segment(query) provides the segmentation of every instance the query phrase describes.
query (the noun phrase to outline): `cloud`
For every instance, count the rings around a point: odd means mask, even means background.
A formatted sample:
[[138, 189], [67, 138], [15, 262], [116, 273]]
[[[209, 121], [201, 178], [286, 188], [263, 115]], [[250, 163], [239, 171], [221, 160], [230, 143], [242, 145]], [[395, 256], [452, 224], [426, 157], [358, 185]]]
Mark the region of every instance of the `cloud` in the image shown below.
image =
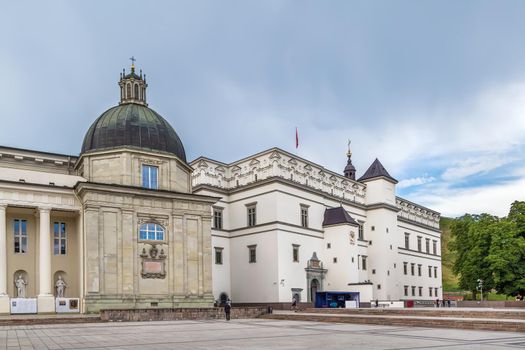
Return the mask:
[[419, 177], [401, 180], [397, 185], [396, 187], [399, 189], [405, 188], [422, 185], [428, 183], [435, 181], [434, 177], [428, 176], [430, 177]]
[[454, 166], [447, 168], [441, 176], [444, 181], [457, 181], [476, 174], [485, 174], [502, 166], [513, 162], [520, 159], [519, 158], [502, 155], [489, 155], [485, 156], [473, 157], [456, 162]]

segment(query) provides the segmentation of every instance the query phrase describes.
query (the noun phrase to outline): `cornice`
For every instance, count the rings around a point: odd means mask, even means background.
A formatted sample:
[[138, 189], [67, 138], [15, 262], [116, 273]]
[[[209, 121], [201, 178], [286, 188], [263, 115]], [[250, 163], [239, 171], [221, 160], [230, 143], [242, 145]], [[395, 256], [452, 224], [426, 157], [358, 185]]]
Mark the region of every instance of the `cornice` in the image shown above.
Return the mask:
[[212, 204], [216, 203], [221, 198], [216, 197], [172, 191], [147, 189], [139, 187], [114, 184], [108, 184], [92, 182], [81, 182], [74, 186], [75, 192], [79, 195], [86, 191], [96, 191], [110, 193], [132, 195], [137, 195], [167, 199], [177, 199], [198, 202], [206, 202]]
[[430, 230], [437, 233], [442, 234], [442, 232], [441, 230], [431, 226], [408, 219], [401, 216], [398, 216], [398, 221], [404, 222], [409, 224], [413, 225], [426, 229]]

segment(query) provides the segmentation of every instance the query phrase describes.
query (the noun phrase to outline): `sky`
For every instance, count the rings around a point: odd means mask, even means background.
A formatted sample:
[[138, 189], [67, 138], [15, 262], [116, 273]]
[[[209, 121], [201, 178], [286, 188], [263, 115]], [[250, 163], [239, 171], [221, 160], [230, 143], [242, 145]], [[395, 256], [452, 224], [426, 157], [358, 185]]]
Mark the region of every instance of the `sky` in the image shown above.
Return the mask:
[[[525, 200], [525, 1], [345, 1], [272, 0], [258, 1], [14, 1], [0, 0], [0, 145], [75, 155], [79, 154], [85, 132], [99, 115], [119, 102], [118, 77], [123, 68], [129, 71], [131, 55], [148, 78], [148, 104], [172, 124], [184, 144], [189, 161], [203, 155], [227, 163], [273, 147], [280, 147], [341, 174], [346, 164], [347, 139], [352, 139], [353, 162], [360, 177], [376, 157], [398, 181], [397, 195], [453, 217], [484, 212], [505, 217], [513, 200]], [[295, 127], [299, 134], [299, 148], [295, 150]]]

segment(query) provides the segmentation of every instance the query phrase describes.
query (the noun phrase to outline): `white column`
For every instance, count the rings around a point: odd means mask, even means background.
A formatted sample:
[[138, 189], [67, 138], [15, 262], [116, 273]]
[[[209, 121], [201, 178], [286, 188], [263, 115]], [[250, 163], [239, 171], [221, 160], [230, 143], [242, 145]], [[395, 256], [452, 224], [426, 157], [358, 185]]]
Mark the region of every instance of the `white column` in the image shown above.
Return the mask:
[[39, 283], [38, 306], [38, 313], [47, 313], [55, 311], [54, 300], [51, 287], [51, 247], [50, 224], [50, 208], [39, 208], [40, 227], [39, 242]]
[[10, 311], [9, 297], [7, 294], [7, 257], [6, 248], [7, 250], [6, 241], [6, 212], [7, 206], [0, 203], [0, 313], [9, 313]]
[[0, 295], [4, 295], [7, 294], [7, 263], [6, 248], [7, 250], [6, 243], [6, 206], [0, 204]]

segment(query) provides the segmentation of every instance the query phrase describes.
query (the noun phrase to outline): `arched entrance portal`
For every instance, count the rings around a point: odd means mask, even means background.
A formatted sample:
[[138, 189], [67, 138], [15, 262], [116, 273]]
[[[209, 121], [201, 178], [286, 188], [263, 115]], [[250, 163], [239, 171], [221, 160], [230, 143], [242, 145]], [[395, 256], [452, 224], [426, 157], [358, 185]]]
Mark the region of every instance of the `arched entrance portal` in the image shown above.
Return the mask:
[[310, 289], [311, 302], [315, 302], [315, 297], [319, 287], [319, 283], [317, 279], [313, 279], [311, 282]]

